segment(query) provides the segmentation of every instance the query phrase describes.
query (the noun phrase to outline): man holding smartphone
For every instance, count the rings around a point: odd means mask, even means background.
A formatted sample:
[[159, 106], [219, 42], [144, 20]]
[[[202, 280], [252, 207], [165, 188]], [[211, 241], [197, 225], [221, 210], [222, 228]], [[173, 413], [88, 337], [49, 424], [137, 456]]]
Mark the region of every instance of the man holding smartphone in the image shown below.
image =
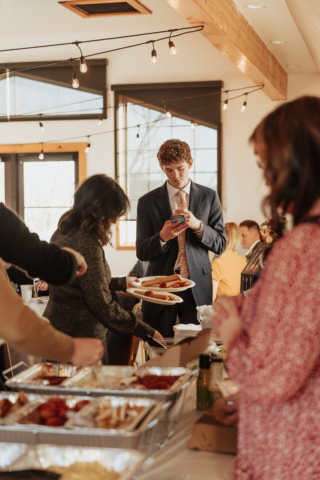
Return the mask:
[[172, 337], [177, 315], [181, 323], [191, 323], [198, 324], [196, 313], [196, 305], [209, 305], [212, 301], [212, 290], [211, 267], [208, 254], [209, 250], [217, 254], [223, 253], [226, 245], [226, 239], [221, 206], [217, 193], [209, 188], [196, 184], [189, 179], [189, 171], [192, 167], [193, 161], [189, 145], [182, 141], [173, 139], [165, 142], [160, 148], [157, 156], [161, 167], [168, 179], [164, 185], [150, 192], [139, 199], [137, 212], [137, 256], [140, 260], [149, 262], [147, 276], [166, 276], [177, 272], [184, 278], [189, 278], [197, 284], [192, 289], [188, 289], [178, 294], [184, 302], [173, 306], [164, 306], [143, 301], [142, 309], [144, 321], [156, 329], [165, 337]]

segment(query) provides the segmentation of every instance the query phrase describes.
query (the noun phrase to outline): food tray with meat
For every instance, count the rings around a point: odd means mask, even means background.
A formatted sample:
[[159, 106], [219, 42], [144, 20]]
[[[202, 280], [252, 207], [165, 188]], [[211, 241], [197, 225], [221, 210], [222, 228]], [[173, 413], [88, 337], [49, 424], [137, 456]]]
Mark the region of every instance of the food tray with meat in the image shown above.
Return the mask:
[[72, 391], [75, 395], [77, 390], [82, 395], [87, 395], [98, 396], [105, 395], [104, 391], [107, 389], [117, 389], [121, 388], [121, 382], [134, 374], [137, 369], [136, 367], [124, 366], [102, 366], [97, 369], [96, 367], [88, 367], [82, 368], [79, 372], [64, 383], [65, 388]]
[[137, 298], [152, 303], [166, 305], [174, 305], [177, 303], [182, 303], [183, 301], [181, 297], [165, 291], [154, 291], [150, 289], [134, 288], [130, 288], [126, 291], [131, 294]]
[[34, 401], [36, 397], [34, 394], [26, 394], [22, 391], [18, 392], [0, 392], [0, 425], [6, 422], [7, 419], [19, 409], [25, 405], [29, 403]]
[[145, 459], [145, 455], [138, 451], [110, 448], [78, 448], [70, 446], [61, 447], [53, 445], [42, 445], [30, 446], [21, 443], [9, 444], [5, 443], [0, 445], [0, 472], [9, 471], [13, 472], [21, 471], [21, 479], [25, 479], [23, 471], [30, 470], [36, 470], [38, 474], [37, 479], [49, 478], [45, 476], [41, 477], [41, 473], [49, 472], [56, 472], [61, 474], [60, 480], [66, 479], [68, 474], [69, 478], [76, 478], [79, 480], [99, 480], [102, 478], [105, 480], [130, 480], [137, 472]]
[[[141, 449], [153, 439], [154, 432], [170, 406], [170, 401], [164, 404], [147, 399], [117, 398], [118, 408], [122, 404], [128, 404], [132, 407], [141, 406], [145, 409], [143, 415], [137, 416], [133, 422], [136, 428], [132, 429], [130, 425], [120, 429], [97, 428], [94, 421], [95, 412], [87, 405], [81, 412], [77, 412], [61, 426], [52, 426], [43, 424], [43, 419], [40, 425], [33, 423], [26, 423], [35, 415], [39, 414], [39, 407], [51, 397], [38, 396], [36, 400], [30, 408], [25, 408], [10, 417], [4, 425], [0, 425], [0, 442], [8, 442], [12, 443], [21, 442], [28, 444], [46, 444], [67, 445], [87, 447], [102, 447], [125, 448]], [[89, 400], [85, 397], [59, 397], [73, 401], [69, 405], [73, 406], [80, 401]], [[103, 400], [103, 398], [96, 398], [92, 402]], [[96, 414], [103, 413], [97, 410]], [[83, 411], [86, 415], [80, 415]], [[161, 440], [165, 441], [164, 435]]]
[[138, 288], [149, 289], [153, 291], [164, 292], [177, 292], [184, 291], [195, 286], [195, 282], [189, 279], [182, 278], [180, 274], [175, 274], [168, 276], [153, 276], [141, 278], [139, 282], [133, 283], [133, 286]]
[[94, 400], [77, 416], [76, 416], [68, 422], [68, 426], [83, 428], [84, 427], [110, 431], [115, 430], [119, 432], [126, 432], [133, 431], [147, 415], [152, 410], [158, 405], [154, 400], [146, 399], [122, 397], [111, 397], [99, 397]]
[[[64, 386], [65, 382], [77, 373], [82, 368], [73, 365], [65, 364], [46, 363], [44, 364], [37, 364], [29, 368], [6, 381], [6, 386], [15, 390], [22, 390], [35, 393], [44, 394], [57, 394], [64, 393]], [[13, 370], [16, 367], [12, 367]]]

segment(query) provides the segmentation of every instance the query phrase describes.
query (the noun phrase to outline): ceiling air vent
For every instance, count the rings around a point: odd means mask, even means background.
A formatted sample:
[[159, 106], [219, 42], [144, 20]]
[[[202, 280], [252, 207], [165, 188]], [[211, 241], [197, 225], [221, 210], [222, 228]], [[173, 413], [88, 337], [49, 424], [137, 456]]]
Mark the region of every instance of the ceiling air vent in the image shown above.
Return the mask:
[[61, 1], [60, 4], [84, 18], [90, 18], [104, 16], [124, 15], [128, 15], [151, 14], [152, 12], [137, 0], [125, 0], [127, 1], [119, 0], [74, 0], [70, 1]]

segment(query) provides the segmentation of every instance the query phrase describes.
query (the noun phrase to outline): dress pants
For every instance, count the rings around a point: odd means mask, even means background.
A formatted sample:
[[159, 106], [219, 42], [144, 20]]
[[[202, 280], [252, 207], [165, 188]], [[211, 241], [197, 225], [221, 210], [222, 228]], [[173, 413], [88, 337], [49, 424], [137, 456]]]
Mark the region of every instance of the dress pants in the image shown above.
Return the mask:
[[180, 296], [184, 302], [169, 306], [164, 306], [159, 315], [152, 316], [152, 315], [143, 314], [143, 321], [155, 329], [165, 338], [172, 338], [174, 335], [173, 327], [176, 323], [177, 315], [179, 319], [179, 323], [188, 324], [199, 324], [197, 317], [196, 304], [190, 288], [181, 292], [177, 292], [176, 296]]

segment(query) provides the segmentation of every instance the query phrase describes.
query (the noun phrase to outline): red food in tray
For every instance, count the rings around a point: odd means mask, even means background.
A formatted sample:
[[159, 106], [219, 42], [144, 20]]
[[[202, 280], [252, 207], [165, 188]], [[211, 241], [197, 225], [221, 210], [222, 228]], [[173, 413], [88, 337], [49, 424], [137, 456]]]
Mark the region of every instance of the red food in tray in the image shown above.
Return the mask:
[[1, 400], [0, 401], [0, 418], [3, 418], [10, 414], [15, 410], [19, 408], [20, 408], [27, 403], [28, 403], [28, 400], [26, 396], [23, 391], [20, 391], [18, 397], [17, 401], [14, 403], [10, 401], [11, 400], [5, 398]]
[[70, 377], [65, 376], [41, 375], [40, 375], [36, 377], [32, 380], [44, 380], [48, 381], [50, 386], [57, 385], [59, 385], [65, 380]]
[[24, 424], [33, 424], [49, 426], [55, 427], [58, 426], [62, 426], [68, 421], [68, 412], [77, 412], [89, 403], [89, 400], [82, 400], [76, 403], [75, 407], [69, 407], [66, 400], [58, 397], [52, 397], [46, 402], [40, 405], [22, 419], [19, 423]]
[[164, 376], [152, 375], [144, 375], [146, 376], [142, 377], [137, 376], [137, 379], [135, 383], [137, 383], [143, 385], [146, 389], [151, 390], [166, 390], [170, 388], [181, 376], [181, 375], [177, 376], [171, 375]]

